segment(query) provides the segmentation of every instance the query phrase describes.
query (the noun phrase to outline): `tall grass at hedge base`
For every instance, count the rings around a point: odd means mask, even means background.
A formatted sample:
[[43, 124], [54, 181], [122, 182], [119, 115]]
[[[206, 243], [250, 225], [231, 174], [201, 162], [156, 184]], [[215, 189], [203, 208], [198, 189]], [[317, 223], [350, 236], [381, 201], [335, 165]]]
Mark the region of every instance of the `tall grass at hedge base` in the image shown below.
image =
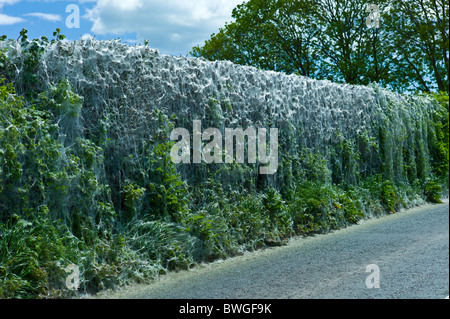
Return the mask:
[[[318, 233], [323, 233], [356, 223], [367, 215], [369, 210], [375, 215], [390, 211], [390, 206], [383, 205], [381, 201], [370, 196], [366, 189], [344, 190], [334, 186], [326, 186], [306, 182], [299, 188], [294, 201], [286, 204], [274, 189], [270, 189], [264, 194], [234, 194], [235, 197], [222, 198], [220, 202], [211, 203], [202, 211], [192, 211], [185, 215], [180, 223], [161, 220], [135, 220], [129, 223], [122, 233], [103, 238], [96, 237], [88, 243], [75, 237], [62, 223], [52, 221], [45, 211], [28, 219], [13, 215], [8, 222], [0, 225], [0, 297], [5, 298], [51, 298], [74, 297], [75, 293], [65, 286], [66, 273], [63, 268], [72, 263], [80, 266], [81, 274], [81, 284], [79, 292], [93, 293], [106, 288], [111, 288], [133, 282], [147, 282], [168, 271], [187, 269], [201, 262], [238, 255], [245, 251], [286, 243], [289, 238], [295, 235], [305, 236]], [[373, 185], [381, 189], [383, 185]]]
[[[77, 238], [61, 223], [53, 221], [45, 214], [38, 214], [25, 219], [13, 215], [8, 222], [0, 225], [0, 298], [68, 298], [77, 296], [77, 293], [94, 293], [104, 289], [119, 286], [131, 282], [137, 282], [156, 277], [161, 267], [154, 262], [139, 259], [136, 253], [127, 246], [122, 236], [116, 235], [109, 239], [95, 238], [92, 242], [87, 243]], [[80, 270], [80, 286], [77, 292], [69, 289], [66, 285], [66, 279], [69, 274], [64, 270], [70, 263], [78, 266]]]

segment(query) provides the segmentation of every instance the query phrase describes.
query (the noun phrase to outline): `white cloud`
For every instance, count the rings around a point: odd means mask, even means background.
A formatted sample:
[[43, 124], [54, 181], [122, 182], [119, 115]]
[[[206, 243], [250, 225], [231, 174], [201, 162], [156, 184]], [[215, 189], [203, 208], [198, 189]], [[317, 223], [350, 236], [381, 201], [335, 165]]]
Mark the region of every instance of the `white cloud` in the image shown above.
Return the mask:
[[37, 17], [44, 20], [48, 21], [53, 22], [61, 21], [62, 20], [61, 16], [55, 14], [51, 14], [38, 12], [33, 12], [35, 13], [28, 13], [23, 15], [26, 16], [30, 16]]
[[[11, 25], [25, 21], [25, 20], [19, 17], [15, 17], [7, 15], [0, 13], [0, 25]], [[20, 1], [21, 0], [0, 0], [0, 10], [2, 9], [5, 4], [10, 5], [14, 4]]]
[[85, 40], [92, 39], [95, 37], [91, 35], [92, 34], [86, 33], [84, 34], [80, 37], [80, 40]]
[[26, 21], [25, 20], [19, 17], [16, 17], [10, 16], [0, 13], [0, 25], [10, 25], [22, 22]]
[[151, 46], [159, 49], [163, 52], [175, 53], [187, 53], [194, 45], [201, 44], [227, 22], [231, 20], [231, 15], [233, 8], [245, 0], [133, 0], [129, 1], [115, 0], [98, 0], [94, 7], [90, 9], [85, 17], [94, 23], [90, 32], [102, 35], [119, 35], [129, 33], [135, 33], [140, 41], [148, 39]]
[[0, 0], [0, 9], [6, 4], [11, 5], [16, 3], [20, 1], [21, 0]]

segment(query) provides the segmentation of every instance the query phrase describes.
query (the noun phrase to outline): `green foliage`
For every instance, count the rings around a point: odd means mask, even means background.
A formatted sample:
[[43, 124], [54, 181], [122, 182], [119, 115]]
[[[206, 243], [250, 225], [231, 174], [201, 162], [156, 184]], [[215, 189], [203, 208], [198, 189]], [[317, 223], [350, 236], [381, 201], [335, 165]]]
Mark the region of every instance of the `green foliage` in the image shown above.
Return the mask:
[[268, 238], [272, 242], [278, 244], [285, 240], [292, 235], [292, 220], [287, 210], [287, 206], [279, 193], [271, 186], [262, 196], [262, 202], [265, 209], [265, 214], [269, 216], [270, 224], [275, 228], [271, 231], [276, 234], [276, 238]]
[[294, 224], [294, 230], [298, 233], [303, 234], [316, 233], [322, 231], [325, 225], [327, 212], [329, 201], [328, 194], [329, 196], [331, 188], [321, 185], [306, 181], [298, 186], [297, 186], [295, 198], [290, 207], [290, 212], [291, 212]]
[[449, 0], [444, 0], [440, 2], [415, 0], [407, 2], [400, 0], [390, 0], [386, 2], [386, 9], [381, 16], [383, 26], [387, 29], [386, 40], [386, 49], [396, 56], [394, 62], [396, 77], [399, 85], [410, 88], [414, 87], [421, 91], [442, 91], [449, 92], [449, 65], [448, 61], [449, 39], [448, 31], [449, 23], [445, 9], [449, 7]]
[[328, 166], [329, 164], [326, 158], [322, 157], [320, 153], [314, 151], [306, 148], [303, 148], [299, 157], [299, 174], [301, 178], [310, 181], [326, 184], [331, 182], [331, 178], [332, 172]]
[[127, 181], [127, 184], [123, 187], [122, 194], [123, 192], [124, 203], [126, 208], [125, 212], [126, 216], [125, 215], [126, 220], [130, 220], [131, 218], [135, 216], [137, 208], [140, 206], [139, 201], [141, 201], [145, 193], [146, 189], [138, 186], [132, 181]]
[[191, 55], [212, 60], [228, 60], [238, 64], [251, 65], [258, 68], [298, 74], [318, 79], [327, 79], [332, 81], [366, 85], [374, 82], [401, 92], [406, 90], [437, 91], [449, 91], [448, 74], [449, 70], [448, 55], [448, 31], [449, 25], [445, 8], [448, 8], [448, 0], [438, 4], [432, 1], [421, 1], [383, 0], [377, 1], [380, 11], [380, 27], [371, 29], [365, 24], [369, 14], [366, 10], [368, 3], [362, 0], [309, 1], [261, 0], [251, 0], [237, 6], [233, 11], [233, 21], [224, 26], [201, 46], [195, 46], [192, 50]]
[[11, 85], [0, 85], [0, 179], [1, 183], [0, 192], [0, 219], [4, 220], [11, 214], [15, 212], [24, 212], [28, 209], [39, 206], [45, 198], [45, 190], [44, 179], [50, 177], [51, 172], [57, 172], [56, 162], [58, 161], [58, 149], [59, 145], [52, 140], [51, 136], [57, 129], [51, 122], [46, 114], [26, 106], [23, 99], [15, 95]]
[[[383, 210], [389, 213], [394, 213], [403, 207], [408, 207], [405, 201], [400, 194], [401, 194], [400, 189], [405, 186], [400, 185], [396, 185], [392, 180], [385, 180], [381, 174], [377, 174], [379, 175], [374, 175], [368, 178], [361, 183], [361, 187], [368, 190], [373, 197], [379, 201]], [[412, 198], [415, 194], [411, 194]]]
[[332, 170], [332, 177], [333, 183], [338, 184], [350, 184], [354, 185], [358, 183], [360, 178], [359, 173], [359, 169], [360, 155], [357, 149], [354, 141], [345, 138], [340, 133], [336, 135], [336, 140], [334, 150], [334, 155], [331, 160]]
[[[28, 36], [28, 30], [24, 28], [20, 31], [20, 35], [16, 41], [9, 39], [5, 36], [0, 37], [0, 42], [6, 42], [6, 44], [15, 47], [15, 53], [8, 58], [5, 56], [6, 48], [0, 49], [0, 78], [4, 78], [9, 82], [15, 82], [15, 87], [27, 97], [32, 98], [36, 98], [37, 96], [43, 89], [42, 83], [39, 82], [38, 75], [38, 70], [40, 66], [40, 60], [45, 50], [49, 45], [65, 39], [65, 36], [61, 34], [61, 31], [58, 27], [53, 34], [56, 37], [50, 41], [44, 36], [38, 39], [34, 39], [30, 40]], [[21, 75], [17, 74], [16, 69], [21, 69]]]
[[64, 40], [66, 37], [60, 33], [61, 31], [60, 27], [59, 29], [58, 27], [54, 33], [53, 31], [53, 36], [56, 38], [50, 42], [54, 43], [58, 41]]
[[71, 89], [70, 84], [67, 80], [64, 80], [55, 86], [50, 87], [48, 91], [39, 94], [39, 99], [46, 110], [53, 112], [54, 117], [66, 115], [70, 117], [79, 117], [81, 113], [81, 110], [83, 102], [83, 98], [75, 94]]
[[[98, 181], [96, 170], [102, 161], [101, 150], [89, 141], [79, 137], [70, 139], [65, 135], [61, 135], [61, 128], [57, 125], [60, 114], [56, 115], [51, 112], [55, 105], [66, 105], [79, 100], [73, 93], [64, 95], [69, 89], [65, 83], [51, 89], [49, 96], [59, 97], [50, 101], [44, 97], [34, 105], [14, 94], [11, 84], [0, 86], [0, 183], [0, 219], [2, 243], [1, 266], [5, 269], [2, 278], [2, 296], [29, 297], [66, 294], [70, 293], [64, 285], [65, 276], [63, 269], [70, 261], [84, 266], [84, 279], [82, 289], [94, 291], [104, 285], [106, 278], [113, 278], [119, 263], [117, 253], [126, 247], [122, 244], [117, 244], [115, 235], [111, 233], [115, 214], [108, 202], [108, 189]], [[65, 148], [62, 136], [74, 143]]]
[[435, 180], [431, 179], [427, 179], [424, 186], [424, 190], [426, 198], [427, 201], [433, 203], [442, 203], [441, 198], [442, 188]]
[[380, 198], [381, 202], [386, 208], [388, 210], [391, 212], [396, 212], [397, 196], [395, 189], [395, 187], [392, 182], [392, 181], [387, 180], [389, 181], [384, 181], [381, 183]]
[[157, 220], [151, 221], [135, 220], [127, 225], [126, 234], [131, 248], [135, 250], [141, 259], [153, 261], [156, 269], [160, 272], [167, 270], [174, 270], [187, 269], [195, 263], [193, 256], [196, 246], [198, 240], [187, 232], [180, 226], [173, 223]]
[[173, 143], [167, 142], [163, 144], [159, 144], [152, 150], [149, 170], [150, 178], [150, 182], [148, 186], [149, 196], [150, 211], [157, 216], [169, 216], [172, 220], [177, 221], [179, 215], [186, 211], [186, 186], [181, 179], [179, 174], [177, 172], [175, 164], [172, 162], [169, 154]]
[[432, 169], [436, 177], [440, 179], [440, 183], [445, 185], [448, 191], [449, 169], [449, 134], [450, 130], [449, 125], [449, 95], [441, 92], [440, 94], [433, 94], [432, 97], [438, 102], [439, 106], [433, 114], [429, 125], [433, 128], [430, 133], [429, 136], [431, 148], [430, 152]]
[[125, 244], [122, 237], [116, 235], [108, 240], [97, 237], [93, 242], [87, 242], [74, 236], [61, 222], [51, 220], [46, 207], [41, 207], [39, 211], [25, 220], [14, 214], [6, 223], [0, 225], [0, 298], [64, 298], [76, 296], [74, 292], [69, 290], [65, 285], [67, 274], [64, 269], [70, 264], [77, 264], [80, 268], [80, 291], [93, 292], [125, 283], [132, 278], [138, 279], [143, 274], [150, 276], [156, 276], [156, 267], [150, 267], [144, 263], [136, 260], [135, 252], [130, 250]]
[[[42, 235], [33, 223], [19, 218], [17, 215], [12, 215], [7, 224], [0, 224], [0, 297], [5, 298], [26, 298], [35, 295], [45, 294], [50, 284], [47, 271], [39, 261], [41, 257], [40, 253], [44, 251], [46, 255], [49, 251], [56, 258], [60, 258], [58, 243], [54, 242], [48, 247], [49, 241], [42, 242]], [[47, 227], [45, 235], [52, 237], [52, 230]], [[54, 276], [57, 273], [53, 272]]]
[[[299, 234], [319, 233], [343, 227], [356, 223], [361, 219], [365, 217], [363, 210], [369, 208], [360, 202], [364, 196], [353, 190], [344, 190], [338, 187], [328, 184], [320, 184], [304, 181], [297, 188], [295, 199], [292, 203], [289, 208], [294, 221], [294, 230]], [[369, 197], [367, 200], [374, 200]]]

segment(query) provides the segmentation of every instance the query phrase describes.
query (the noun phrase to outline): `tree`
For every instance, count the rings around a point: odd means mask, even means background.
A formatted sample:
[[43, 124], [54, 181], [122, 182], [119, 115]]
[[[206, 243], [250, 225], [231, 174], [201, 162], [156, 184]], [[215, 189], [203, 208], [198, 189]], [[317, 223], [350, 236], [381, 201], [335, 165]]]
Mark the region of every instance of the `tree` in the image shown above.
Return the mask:
[[369, 28], [365, 22], [369, 14], [366, 10], [368, 1], [360, 0], [322, 0], [314, 2], [313, 10], [311, 14], [317, 22], [317, 28], [315, 46], [320, 55], [320, 66], [319, 78], [326, 78], [338, 82], [343, 82], [351, 84], [367, 84], [371, 82], [378, 82], [386, 85], [393, 81], [389, 73], [390, 65], [387, 51], [380, 45], [384, 36], [384, 29], [374, 28]]
[[195, 46], [190, 54], [212, 60], [229, 60], [235, 63], [255, 66], [262, 69], [293, 73], [319, 79], [324, 79], [352, 84], [365, 84], [376, 82], [385, 87], [399, 91], [419, 89], [425, 91], [439, 90], [448, 92], [448, 0], [380, 0], [376, 1], [381, 15], [380, 26], [369, 28], [366, 24], [368, 3], [364, 0], [250, 0], [234, 8], [232, 17], [236, 20], [227, 24], [201, 46]]
[[229, 60], [237, 64], [250, 65], [267, 70], [274, 70], [289, 73], [295, 73], [306, 76], [314, 76], [317, 69], [316, 62], [318, 56], [312, 45], [312, 41], [315, 34], [315, 26], [308, 13], [310, 6], [310, 1], [268, 0], [251, 0], [238, 6], [233, 10], [232, 17], [236, 20], [232, 23], [226, 24], [217, 34], [213, 34], [204, 46], [195, 46], [190, 54], [212, 60]]
[[408, 1], [392, 0], [388, 2], [390, 6], [383, 16], [385, 26], [390, 32], [386, 44], [393, 53], [394, 62], [397, 67], [398, 77], [404, 78], [411, 88], [423, 91], [442, 91], [449, 92], [449, 83], [448, 79], [449, 67], [449, 37], [448, 33], [449, 27], [448, 12], [449, 0], [414, 0]]

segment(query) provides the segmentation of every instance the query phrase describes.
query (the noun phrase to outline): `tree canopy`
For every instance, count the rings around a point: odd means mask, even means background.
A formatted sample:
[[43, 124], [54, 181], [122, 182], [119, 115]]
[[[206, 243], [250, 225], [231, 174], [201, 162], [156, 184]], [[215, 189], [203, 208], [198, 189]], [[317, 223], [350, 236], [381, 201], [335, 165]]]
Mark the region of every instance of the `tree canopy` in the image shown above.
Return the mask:
[[[254, 66], [258, 68], [296, 74], [318, 79], [328, 79], [336, 82], [354, 84], [365, 84], [376, 82], [384, 87], [400, 92], [409, 91], [449, 91], [448, 73], [449, 69], [448, 58], [448, 33], [449, 27], [448, 12], [449, 0], [379, 0], [374, 3], [379, 10], [375, 12], [368, 5], [367, 1], [359, 0], [250, 0], [235, 7], [232, 14], [233, 22], [228, 23], [202, 45], [193, 48], [191, 55], [212, 60], [228, 60], [238, 64]], [[379, 13], [379, 25], [374, 23], [377, 18]]]

